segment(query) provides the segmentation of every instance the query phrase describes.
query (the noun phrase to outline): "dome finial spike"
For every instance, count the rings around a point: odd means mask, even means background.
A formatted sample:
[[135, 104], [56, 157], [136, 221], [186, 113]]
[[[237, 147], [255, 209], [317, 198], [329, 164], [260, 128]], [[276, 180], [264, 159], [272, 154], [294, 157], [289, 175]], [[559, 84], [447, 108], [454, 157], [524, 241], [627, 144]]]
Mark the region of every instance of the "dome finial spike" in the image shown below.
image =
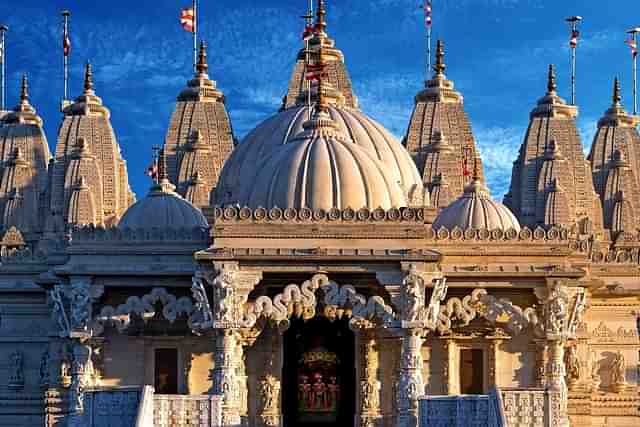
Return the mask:
[[620, 106], [620, 104], [622, 99], [621, 94], [621, 90], [619, 81], [618, 77], [615, 77], [613, 87], [613, 92], [612, 101], [614, 106]]
[[547, 89], [548, 93], [555, 93], [557, 89], [556, 81], [555, 68], [553, 64], [550, 64], [549, 67], [548, 72], [548, 76]]
[[198, 75], [205, 75], [208, 71], [207, 54], [206, 50], [207, 46], [205, 41], [201, 41], [199, 48], [198, 57], [198, 61], [196, 65], [196, 70]]
[[480, 181], [479, 168], [479, 164], [478, 159], [476, 156], [474, 159], [473, 174], [472, 179], [473, 177], [473, 181]]
[[438, 39], [436, 47], [436, 62], [433, 67], [433, 69], [435, 72], [436, 76], [440, 76], [444, 75], [444, 72], [446, 68], [444, 61], [444, 54], [445, 56], [444, 48], [444, 44], [442, 40]]
[[158, 183], [161, 183], [168, 180], [167, 169], [166, 157], [165, 150], [163, 147], [159, 152], [158, 172], [157, 175]]
[[321, 34], [325, 32], [327, 26], [326, 21], [326, 17], [325, 0], [318, 0], [317, 4], [316, 21], [316, 31]]
[[28, 91], [28, 80], [27, 75], [25, 72], [22, 77], [20, 99], [22, 103], [27, 103], [28, 101], [29, 96]]
[[328, 105], [326, 97], [324, 91], [324, 71], [326, 65], [324, 59], [323, 47], [320, 44], [318, 54], [319, 57], [318, 62], [320, 70], [318, 80], [318, 110], [321, 112], [326, 112]]
[[85, 93], [88, 93], [93, 92], [94, 88], [93, 83], [93, 76], [91, 63], [87, 60], [85, 67], [84, 85], [84, 89]]

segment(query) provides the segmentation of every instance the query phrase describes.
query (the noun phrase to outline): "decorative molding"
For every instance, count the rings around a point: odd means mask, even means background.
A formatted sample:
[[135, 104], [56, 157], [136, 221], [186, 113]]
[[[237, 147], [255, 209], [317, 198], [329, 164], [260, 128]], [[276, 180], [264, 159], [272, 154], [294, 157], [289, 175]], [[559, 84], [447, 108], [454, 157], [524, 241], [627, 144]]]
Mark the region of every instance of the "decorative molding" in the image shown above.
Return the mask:
[[194, 306], [191, 298], [185, 296], [178, 298], [163, 288], [154, 288], [151, 292], [141, 297], [133, 296], [129, 297], [125, 303], [116, 307], [110, 306], [104, 306], [101, 310], [98, 316], [95, 317], [92, 325], [93, 335], [99, 335], [103, 333], [105, 324], [113, 324], [119, 332], [125, 331], [129, 326], [133, 316], [137, 317], [145, 322], [156, 316], [156, 304], [162, 304], [162, 316], [171, 323], [175, 322], [180, 315], [191, 316], [194, 312]]
[[168, 228], [127, 228], [97, 226], [90, 224], [83, 226], [77, 226], [72, 229], [72, 244], [76, 242], [82, 243], [105, 242], [126, 242], [133, 243], [138, 242], [142, 243], [155, 242], [183, 242], [187, 241], [200, 242], [209, 240], [209, 230], [201, 227], [189, 228], [184, 227]]

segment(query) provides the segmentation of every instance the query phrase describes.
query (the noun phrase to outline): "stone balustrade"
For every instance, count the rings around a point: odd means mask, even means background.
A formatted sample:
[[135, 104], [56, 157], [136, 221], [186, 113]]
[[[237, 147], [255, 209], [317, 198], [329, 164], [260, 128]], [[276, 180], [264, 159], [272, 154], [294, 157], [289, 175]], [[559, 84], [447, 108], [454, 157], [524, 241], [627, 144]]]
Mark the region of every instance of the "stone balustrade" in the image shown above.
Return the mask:
[[473, 426], [504, 427], [546, 427], [559, 426], [561, 416], [558, 403], [561, 397], [560, 392], [548, 391], [541, 389], [500, 389], [488, 395], [430, 396], [421, 397], [419, 405], [420, 415], [420, 427], [462, 427]]

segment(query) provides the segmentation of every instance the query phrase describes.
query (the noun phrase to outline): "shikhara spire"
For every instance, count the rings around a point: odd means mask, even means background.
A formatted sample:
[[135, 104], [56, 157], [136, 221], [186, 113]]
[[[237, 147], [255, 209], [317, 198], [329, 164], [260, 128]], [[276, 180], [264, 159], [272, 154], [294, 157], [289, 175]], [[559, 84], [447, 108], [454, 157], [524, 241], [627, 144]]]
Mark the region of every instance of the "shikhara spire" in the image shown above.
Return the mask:
[[317, 6], [316, 17], [316, 31], [321, 34], [324, 34], [327, 27], [326, 21], [326, 17], [325, 0], [318, 0]]

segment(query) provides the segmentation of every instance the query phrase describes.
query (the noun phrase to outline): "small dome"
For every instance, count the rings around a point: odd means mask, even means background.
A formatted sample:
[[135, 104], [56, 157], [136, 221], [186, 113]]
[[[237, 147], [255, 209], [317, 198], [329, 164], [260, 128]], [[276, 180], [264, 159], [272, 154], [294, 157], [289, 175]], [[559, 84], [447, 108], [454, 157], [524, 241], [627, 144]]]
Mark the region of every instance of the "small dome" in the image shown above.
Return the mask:
[[383, 163], [368, 151], [355, 144], [349, 136], [341, 131], [335, 121], [325, 112], [315, 112], [313, 118], [304, 124], [304, 131], [290, 142], [280, 147], [262, 166], [254, 179], [246, 183], [252, 190], [247, 197], [237, 201], [242, 206], [272, 208], [307, 208], [328, 210], [334, 208], [344, 209], [349, 208], [356, 210], [363, 208], [373, 209], [380, 208], [387, 209], [407, 206], [407, 200], [399, 184]]
[[500, 229], [505, 231], [511, 229], [520, 230], [520, 225], [518, 221], [511, 211], [501, 203], [497, 202], [492, 199], [488, 190], [477, 178], [466, 187], [463, 195], [440, 212], [433, 224], [434, 229], [438, 229], [444, 227], [450, 230], [458, 227], [464, 230], [469, 229], [487, 229], [489, 230]]
[[174, 191], [175, 187], [165, 179], [158, 184], [154, 185], [148, 195], [128, 208], [122, 217], [118, 225], [119, 228], [144, 228], [148, 229], [155, 228], [163, 229], [172, 228], [208, 228], [208, 223], [202, 212]]
[[[250, 193], [254, 190], [252, 186], [260, 164], [281, 146], [289, 144], [296, 139], [303, 130], [303, 126], [309, 116], [309, 108], [305, 106], [289, 108], [269, 118], [251, 131], [235, 149], [224, 165], [216, 191], [215, 203], [221, 205], [234, 204], [247, 199]], [[340, 105], [328, 105], [325, 110], [339, 132], [347, 137], [348, 141], [380, 162], [393, 182], [399, 183], [405, 198], [412, 198], [422, 190], [422, 180], [414, 163], [409, 154], [399, 141], [381, 125], [356, 109]], [[315, 107], [310, 114], [314, 114]]]

